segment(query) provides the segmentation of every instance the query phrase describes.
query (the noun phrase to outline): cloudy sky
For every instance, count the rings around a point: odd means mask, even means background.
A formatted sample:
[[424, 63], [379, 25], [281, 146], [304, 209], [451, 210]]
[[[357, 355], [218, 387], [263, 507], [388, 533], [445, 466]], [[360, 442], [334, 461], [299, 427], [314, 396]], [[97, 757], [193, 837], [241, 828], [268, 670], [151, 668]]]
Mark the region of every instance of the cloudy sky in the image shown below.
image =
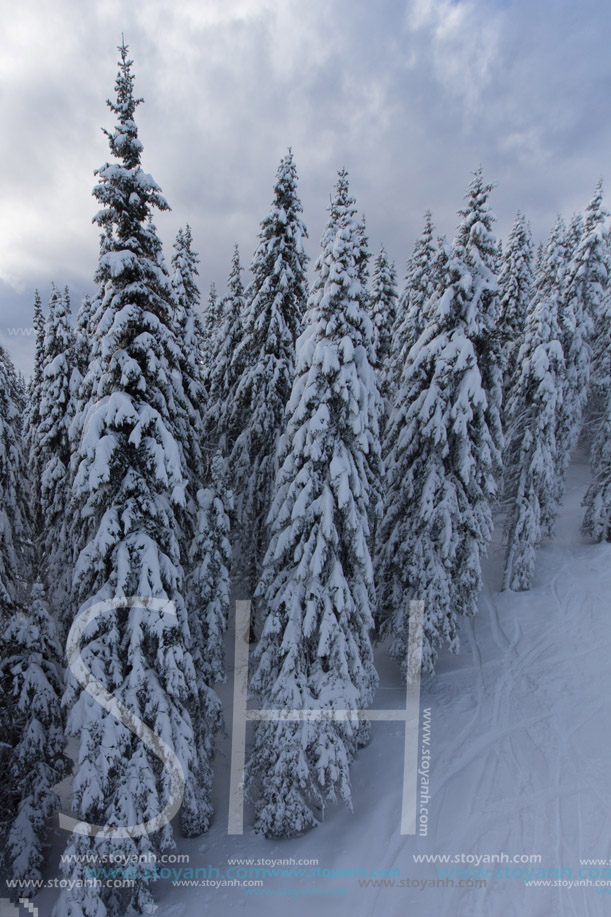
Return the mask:
[[611, 9], [605, 0], [344, 0], [23, 0], [20, 5], [3, 0], [0, 66], [0, 338], [24, 372], [30, 370], [33, 339], [14, 330], [29, 327], [34, 288], [47, 300], [51, 282], [70, 285], [76, 303], [93, 285], [99, 234], [92, 224], [94, 172], [110, 155], [101, 127], [113, 127], [105, 101], [114, 91], [117, 51], [123, 31], [133, 59], [137, 93], [146, 101], [137, 111], [145, 167], [161, 186], [173, 210], [156, 218], [168, 261], [177, 228], [189, 221], [201, 259], [200, 288], [204, 294], [212, 281], [223, 291], [234, 243], [238, 241], [246, 267], [254, 250], [259, 224], [269, 207], [277, 164], [289, 145], [294, 149], [312, 258], [316, 254], [337, 169], [347, 167], [358, 207], [366, 216], [372, 250], [384, 243], [402, 274], [427, 207], [431, 207], [438, 230], [452, 237], [471, 171], [481, 164], [488, 178], [498, 183], [493, 199], [498, 234], [505, 236], [518, 208], [530, 216], [536, 238], [544, 238], [557, 211], [569, 216], [586, 206], [599, 176], [608, 176], [611, 151]]

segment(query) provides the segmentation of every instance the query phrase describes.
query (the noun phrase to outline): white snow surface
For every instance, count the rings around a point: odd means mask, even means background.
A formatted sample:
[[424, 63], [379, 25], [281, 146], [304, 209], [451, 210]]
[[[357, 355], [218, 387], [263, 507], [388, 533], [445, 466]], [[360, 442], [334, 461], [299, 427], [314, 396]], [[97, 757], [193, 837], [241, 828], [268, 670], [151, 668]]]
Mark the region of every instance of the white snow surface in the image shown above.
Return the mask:
[[[230, 858], [317, 859], [320, 870], [365, 869], [399, 869], [395, 881], [437, 879], [438, 865], [414, 862], [413, 854], [488, 855], [540, 854], [541, 864], [506, 864], [509, 869], [571, 868], [575, 874], [582, 858], [610, 858], [611, 782], [611, 704], [609, 693], [611, 646], [611, 544], [594, 545], [580, 533], [581, 501], [590, 477], [584, 457], [573, 462], [555, 537], [544, 542], [538, 554], [533, 589], [522, 593], [499, 593], [503, 560], [499, 524], [484, 570], [485, 584], [476, 618], [462, 620], [460, 655], [440, 654], [437, 676], [422, 684], [421, 709], [431, 708], [429, 836], [400, 836], [404, 732], [401, 722], [373, 722], [371, 744], [360, 752], [351, 770], [354, 811], [338, 806], [327, 811], [322, 825], [300, 838], [284, 841], [266, 840], [252, 833], [252, 807], [246, 806], [244, 836], [227, 836], [230, 747], [227, 739], [216, 761], [215, 816], [210, 832], [197, 839], [178, 839], [177, 854], [189, 854], [191, 867], [216, 867], [222, 877]], [[199, 917], [203, 913], [228, 917], [269, 915], [371, 917], [586, 917], [611, 913], [611, 899], [595, 887], [526, 887], [524, 878], [494, 878], [495, 864], [480, 863], [491, 870], [486, 888], [359, 887], [358, 878], [267, 877], [263, 894], [251, 895], [243, 888], [178, 888], [165, 878], [156, 885], [157, 917]], [[402, 707], [405, 696], [398, 669], [381, 646], [376, 652], [380, 682], [374, 708]], [[228, 682], [219, 689], [231, 733], [233, 688], [233, 633], [227, 637]], [[49, 914], [57, 892], [47, 890], [34, 899], [42, 915]], [[65, 843], [65, 834], [55, 831], [50, 877]], [[450, 863], [447, 868], [465, 869], [476, 864]], [[347, 895], [332, 894], [341, 887], [350, 890]]]

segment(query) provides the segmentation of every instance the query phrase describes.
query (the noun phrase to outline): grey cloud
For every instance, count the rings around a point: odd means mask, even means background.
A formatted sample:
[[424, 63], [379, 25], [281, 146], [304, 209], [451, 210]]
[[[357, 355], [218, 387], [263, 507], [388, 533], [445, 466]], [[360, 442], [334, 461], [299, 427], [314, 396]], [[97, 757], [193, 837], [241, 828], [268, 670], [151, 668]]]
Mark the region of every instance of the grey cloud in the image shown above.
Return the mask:
[[[80, 290], [91, 289], [99, 239], [92, 225], [94, 171], [109, 155], [100, 127], [113, 125], [104, 100], [113, 94], [116, 50], [123, 29], [135, 62], [136, 92], [146, 98], [138, 113], [144, 168], [158, 180], [173, 210], [156, 218], [168, 260], [177, 227], [189, 220], [201, 258], [201, 287], [204, 298], [211, 280], [223, 288], [235, 240], [247, 265], [254, 249], [259, 225], [269, 206], [277, 163], [289, 145], [294, 148], [310, 241], [309, 252], [315, 258], [337, 169], [346, 165], [359, 208], [366, 212], [372, 250], [383, 240], [401, 274], [427, 207], [431, 207], [439, 230], [452, 237], [470, 172], [481, 163], [489, 178], [499, 183], [493, 199], [500, 233], [506, 233], [518, 207], [531, 216], [537, 235], [545, 236], [557, 210], [568, 215], [586, 205], [598, 176], [606, 170], [611, 128], [608, 107], [611, 62], [605, 45], [611, 13], [598, 0], [533, 2], [526, 0], [409, 0], [307, 0], [227, 0], [223, 3], [186, 0], [172, 7], [157, 0], [142, 3], [56, 1], [23, 21], [19, 41], [30, 31], [33, 51], [18, 72], [17, 38], [9, 30], [7, 54], [13, 70], [0, 69], [0, 152], [5, 180], [0, 225], [0, 303], [3, 319], [15, 321], [36, 285], [71, 282]], [[9, 349], [23, 359], [15, 343]]]

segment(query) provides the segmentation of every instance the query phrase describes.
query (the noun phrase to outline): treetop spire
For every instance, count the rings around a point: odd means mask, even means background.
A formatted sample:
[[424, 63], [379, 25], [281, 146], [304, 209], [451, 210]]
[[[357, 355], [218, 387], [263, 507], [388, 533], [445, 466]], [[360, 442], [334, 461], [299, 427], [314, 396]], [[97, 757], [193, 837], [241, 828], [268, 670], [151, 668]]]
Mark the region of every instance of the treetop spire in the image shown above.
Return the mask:
[[138, 132], [134, 117], [136, 107], [145, 100], [134, 97], [133, 85], [135, 78], [131, 70], [133, 62], [128, 56], [128, 47], [125, 43], [122, 34], [122, 43], [118, 48], [120, 59], [118, 63], [119, 69], [115, 83], [116, 103], [107, 98], [107, 104], [113, 113], [118, 116], [118, 123], [113, 134], [103, 128], [103, 132], [108, 137], [111, 150], [114, 155], [122, 159], [128, 168], [133, 168], [139, 165], [142, 149], [142, 145], [138, 138]]

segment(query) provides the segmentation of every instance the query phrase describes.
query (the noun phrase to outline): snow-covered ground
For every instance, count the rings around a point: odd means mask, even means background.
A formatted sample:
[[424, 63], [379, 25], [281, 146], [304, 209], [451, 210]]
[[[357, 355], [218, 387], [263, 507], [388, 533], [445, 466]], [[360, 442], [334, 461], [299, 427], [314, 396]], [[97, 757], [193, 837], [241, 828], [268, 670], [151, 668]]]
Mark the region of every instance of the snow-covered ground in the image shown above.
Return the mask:
[[[401, 722], [373, 723], [371, 744], [360, 753], [352, 769], [354, 812], [339, 807], [326, 813], [324, 823], [302, 838], [283, 842], [262, 840], [248, 826], [253, 814], [246, 806], [246, 828], [243, 837], [228, 836], [229, 740], [217, 760], [215, 825], [203, 838], [179, 842], [177, 853], [190, 855], [190, 868], [215, 867], [209, 877], [222, 878], [230, 858], [299, 859], [318, 860], [320, 870], [394, 870], [394, 886], [363, 887], [357, 878], [267, 876], [262, 895], [234, 887], [178, 888], [167, 878], [157, 883], [158, 917], [197, 917], [205, 912], [214, 915], [316, 915], [442, 917], [590, 917], [611, 912], [611, 883], [607, 897], [601, 887], [526, 887], [527, 871], [539, 880], [541, 869], [557, 868], [563, 882], [576, 881], [581, 859], [611, 859], [611, 544], [591, 545], [580, 533], [581, 501], [590, 474], [584, 459], [578, 459], [572, 466], [556, 535], [539, 551], [534, 588], [529, 593], [500, 593], [502, 550], [495, 544], [485, 565], [486, 587], [477, 617], [463, 623], [461, 655], [441, 657], [437, 677], [422, 684], [422, 710], [430, 708], [431, 793], [428, 837], [400, 836], [404, 728]], [[479, 863], [479, 869], [489, 869], [486, 887], [457, 887], [461, 877], [453, 875], [454, 887], [413, 887], [399, 882], [437, 880], [439, 868], [467, 869], [476, 863], [416, 863], [412, 856], [422, 854], [477, 855], [540, 855], [540, 863]], [[397, 669], [380, 648], [377, 657], [381, 681], [375, 707], [401, 707], [405, 696]], [[231, 731], [232, 678], [221, 691]], [[37, 899], [41, 915], [49, 914], [55, 893], [47, 891]]]

